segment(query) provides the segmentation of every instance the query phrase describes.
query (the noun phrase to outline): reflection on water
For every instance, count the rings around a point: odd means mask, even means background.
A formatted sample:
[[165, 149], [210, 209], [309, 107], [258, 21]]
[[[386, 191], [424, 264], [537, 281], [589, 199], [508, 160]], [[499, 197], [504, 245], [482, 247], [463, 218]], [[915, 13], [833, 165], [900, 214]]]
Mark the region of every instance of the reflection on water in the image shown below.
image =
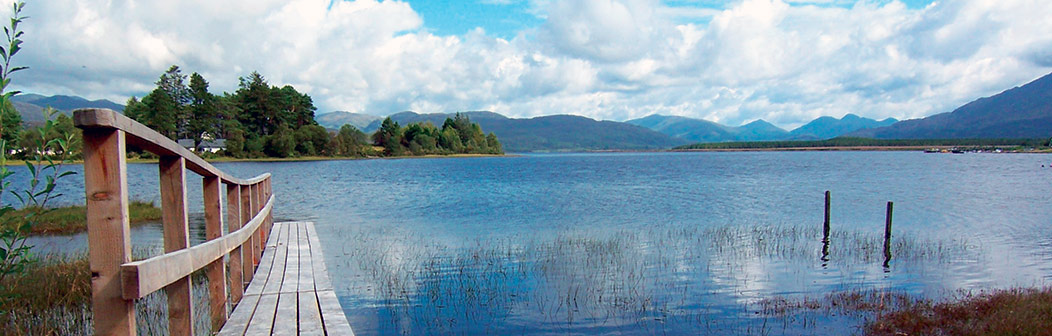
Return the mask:
[[[855, 331], [862, 317], [824, 311], [774, 316], [760, 313], [771, 298], [823, 297], [830, 292], [887, 289], [936, 299], [957, 289], [981, 289], [1044, 284], [1052, 275], [1052, 207], [1048, 207], [1052, 184], [1042, 183], [1052, 171], [1039, 168], [1049, 157], [1038, 155], [927, 155], [920, 153], [682, 153], [529, 155], [521, 157], [217, 164], [226, 171], [244, 177], [272, 171], [277, 198], [276, 219], [316, 220], [330, 274], [350, 321], [358, 334], [661, 333], [710, 333], [838, 334]], [[132, 165], [132, 199], [156, 200], [156, 165]], [[887, 201], [895, 201], [895, 232], [889, 246], [894, 258], [886, 260], [883, 238]], [[832, 190], [830, 243], [823, 243], [824, 190]], [[200, 209], [200, 180], [191, 179], [191, 210]], [[158, 227], [146, 225], [138, 235], [160, 234]], [[84, 196], [75, 187], [68, 202], [82, 202]]]

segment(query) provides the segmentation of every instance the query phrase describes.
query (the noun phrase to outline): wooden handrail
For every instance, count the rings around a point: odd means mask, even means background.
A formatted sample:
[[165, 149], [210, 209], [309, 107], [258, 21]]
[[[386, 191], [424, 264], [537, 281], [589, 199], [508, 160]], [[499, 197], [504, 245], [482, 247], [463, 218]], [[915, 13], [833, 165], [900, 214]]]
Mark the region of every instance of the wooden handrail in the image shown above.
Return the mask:
[[[275, 198], [271, 188], [271, 175], [267, 173], [248, 179], [236, 178], [220, 170], [163, 135], [114, 111], [106, 109], [83, 109], [74, 111], [74, 124], [84, 132], [84, 170], [90, 267], [92, 278], [92, 305], [94, 329], [96, 335], [136, 335], [134, 301], [163, 288], [168, 294], [169, 334], [174, 335], [192, 335], [194, 310], [191, 300], [191, 273], [204, 268], [209, 281], [209, 296], [213, 331], [218, 331], [226, 321], [229, 305], [240, 301], [245, 284], [250, 281], [271, 228]], [[132, 263], [129, 225], [126, 159], [127, 143], [160, 156], [159, 168], [163, 231], [165, 254]], [[206, 242], [195, 246], [189, 246], [186, 169], [201, 175], [205, 210]], [[222, 228], [224, 215], [221, 184], [226, 184], [226, 235]], [[228, 259], [231, 288], [226, 288]]]
[[220, 178], [223, 182], [241, 185], [252, 185], [257, 184], [269, 177], [269, 172], [249, 179], [241, 179], [231, 176], [216, 168], [176, 142], [153, 130], [115, 111], [108, 109], [79, 109], [74, 112], [73, 119], [75, 126], [83, 129], [94, 128], [115, 129], [124, 131], [129, 144], [160, 156], [178, 156], [187, 160], [186, 164], [187, 168], [204, 177], [212, 176]]
[[244, 244], [263, 223], [273, 206], [274, 196], [271, 196], [262, 212], [258, 214], [245, 226], [218, 239], [211, 240], [193, 247], [121, 265], [123, 297], [129, 300], [141, 298], [160, 289], [177, 280], [185, 277], [230, 253], [234, 249]]

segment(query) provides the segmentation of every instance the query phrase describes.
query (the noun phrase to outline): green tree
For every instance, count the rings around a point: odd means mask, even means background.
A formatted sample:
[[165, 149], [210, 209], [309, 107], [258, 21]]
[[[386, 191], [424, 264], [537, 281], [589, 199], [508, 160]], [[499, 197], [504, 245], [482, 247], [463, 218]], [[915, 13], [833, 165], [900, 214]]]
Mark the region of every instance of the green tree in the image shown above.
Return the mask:
[[487, 143], [490, 150], [489, 154], [503, 154], [502, 146], [495, 134], [491, 132], [486, 136]]
[[190, 85], [188, 89], [190, 100], [189, 108], [191, 117], [187, 123], [187, 128], [186, 137], [194, 140], [194, 149], [199, 148], [202, 142], [207, 138], [214, 139], [219, 133], [221, 122], [217, 107], [217, 100], [215, 96], [208, 92], [208, 82], [199, 74], [195, 72], [190, 77]]
[[164, 108], [154, 111], [159, 114], [167, 114], [159, 117], [161, 119], [174, 121], [175, 136], [170, 138], [176, 139], [183, 138], [189, 138], [189, 122], [191, 119], [189, 114], [188, 107], [193, 100], [191, 93], [186, 84], [187, 76], [182, 74], [181, 69], [176, 65], [172, 65], [159, 79], [156, 83], [157, 89], [164, 93], [169, 100], [164, 101]]
[[182, 107], [163, 90], [160, 88], [156, 88], [149, 94], [144, 97], [141, 102], [143, 106], [142, 112], [136, 120], [163, 135], [174, 140], [178, 140], [179, 132], [179, 117]]
[[264, 77], [257, 72], [253, 72], [247, 77], [241, 77], [240, 80], [239, 88], [236, 92], [237, 99], [241, 110], [238, 118], [249, 133], [261, 135], [267, 135], [274, 131], [278, 115], [278, 109], [271, 94], [271, 89]]
[[364, 155], [364, 147], [367, 142], [367, 136], [355, 127], [348, 124], [346, 124], [341, 127], [339, 131], [333, 139], [333, 145], [337, 150], [337, 154], [343, 156], [357, 156]]
[[382, 123], [380, 128], [373, 134], [373, 140], [376, 145], [384, 148], [384, 155], [401, 155], [406, 151], [402, 143], [402, 127], [396, 122], [392, 121], [390, 117], [387, 117]]
[[267, 155], [274, 157], [280, 157], [282, 158], [294, 156], [294, 152], [296, 144], [293, 132], [287, 125], [281, 124], [275, 129], [274, 133], [265, 137], [266, 141], [264, 150]]
[[0, 138], [10, 143], [16, 142], [21, 136], [23, 129], [22, 120], [19, 112], [15, 109], [11, 100], [5, 100], [3, 108], [0, 111]]
[[225, 141], [225, 150], [227, 155], [238, 157], [245, 157], [246, 155], [245, 149], [246, 141], [243, 130], [236, 129], [230, 129], [226, 132]]
[[295, 130], [294, 135], [296, 143], [295, 146], [297, 152], [302, 155], [327, 155], [331, 154], [330, 145], [330, 136], [328, 132], [324, 127], [317, 125], [307, 125]]

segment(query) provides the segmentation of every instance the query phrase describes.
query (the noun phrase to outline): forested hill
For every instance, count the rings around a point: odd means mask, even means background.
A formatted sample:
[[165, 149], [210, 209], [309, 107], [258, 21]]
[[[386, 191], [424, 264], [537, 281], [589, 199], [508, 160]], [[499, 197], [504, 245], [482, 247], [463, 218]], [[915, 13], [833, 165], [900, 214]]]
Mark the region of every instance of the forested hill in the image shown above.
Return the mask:
[[[461, 112], [478, 124], [487, 132], [492, 132], [498, 137], [506, 152], [584, 151], [593, 150], [632, 150], [665, 149], [686, 144], [686, 140], [676, 138], [638, 126], [612, 121], [599, 121], [581, 116], [565, 115], [544, 116], [526, 119], [509, 118], [491, 111]], [[392, 120], [405, 124], [420, 122], [429, 122], [438, 125], [453, 114], [420, 114], [412, 112], [402, 112], [389, 116]]]

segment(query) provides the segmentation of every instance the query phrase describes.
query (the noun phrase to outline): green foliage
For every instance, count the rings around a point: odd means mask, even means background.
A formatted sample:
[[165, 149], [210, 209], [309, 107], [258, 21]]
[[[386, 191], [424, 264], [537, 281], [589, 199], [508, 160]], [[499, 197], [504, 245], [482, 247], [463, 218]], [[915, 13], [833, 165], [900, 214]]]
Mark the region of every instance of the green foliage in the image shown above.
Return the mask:
[[333, 155], [346, 156], [365, 156], [366, 154], [365, 147], [368, 140], [366, 135], [355, 127], [346, 123], [340, 129], [332, 141], [332, 146], [336, 151]]
[[[174, 64], [158, 81], [155, 89], [141, 100], [133, 98], [128, 101], [124, 114], [173, 139], [185, 138], [192, 139], [196, 148], [205, 140], [222, 137], [226, 140], [226, 149], [222, 154], [240, 158], [267, 156], [280, 158], [304, 156], [367, 156], [376, 154], [369, 144], [369, 137], [352, 126], [346, 125], [337, 132], [332, 132], [317, 124], [314, 115], [316, 109], [310, 96], [299, 92], [291, 86], [271, 86], [258, 71], [241, 78], [237, 92], [217, 96], [208, 92], [208, 83], [200, 74], [194, 73], [189, 76], [189, 86], [184, 85], [186, 78]], [[477, 124], [471, 122], [466, 115], [458, 114], [453, 118], [448, 118], [440, 129], [429, 123], [416, 123], [403, 127], [389, 118], [385, 119], [379, 130], [372, 135], [372, 142], [383, 149], [382, 154], [386, 156], [444, 154], [503, 154], [502, 147], [494, 134], [485, 135]]]
[[190, 117], [187, 123], [187, 130], [184, 136], [194, 141], [194, 149], [199, 148], [203, 140], [207, 138], [214, 139], [219, 132], [222, 120], [219, 116], [217, 100], [215, 96], [208, 92], [208, 82], [199, 74], [195, 72], [190, 76], [190, 85], [188, 89], [188, 93], [190, 97], [189, 113]]
[[282, 158], [294, 156], [294, 151], [296, 147], [296, 144], [293, 132], [287, 125], [281, 124], [275, 130], [273, 134], [266, 136], [264, 151], [268, 156]]
[[18, 141], [22, 133], [22, 120], [20, 114], [15, 109], [11, 100], [5, 100], [4, 105], [0, 111], [0, 138], [11, 143]]
[[467, 116], [459, 113], [453, 118], [447, 118], [440, 130], [429, 122], [421, 123], [414, 123], [404, 127], [388, 118], [383, 121], [380, 128], [373, 136], [374, 143], [378, 146], [383, 147], [385, 155], [403, 155], [407, 153], [414, 155], [443, 154], [503, 154], [502, 146], [494, 134], [485, 135], [478, 124], [471, 122]]
[[5, 152], [0, 157], [0, 197], [6, 192], [16, 197], [22, 208], [35, 209], [34, 211], [25, 211], [15, 215], [13, 206], [4, 204], [0, 209], [0, 286], [4, 286], [4, 278], [10, 275], [22, 273], [33, 260], [31, 252], [32, 246], [26, 244], [26, 239], [40, 217], [52, 210], [48, 208], [48, 202], [61, 194], [55, 192], [56, 185], [63, 178], [76, 173], [71, 171], [62, 171], [59, 165], [69, 161], [70, 146], [74, 139], [72, 134], [63, 134], [51, 139], [48, 135], [56, 132], [57, 124], [49, 112], [44, 125], [33, 131], [39, 134], [32, 149], [31, 158], [26, 161], [26, 165], [29, 182], [28, 188], [23, 190], [11, 190], [10, 183], [6, 179], [15, 174], [6, 167], [6, 141], [0, 139], [0, 151]]

